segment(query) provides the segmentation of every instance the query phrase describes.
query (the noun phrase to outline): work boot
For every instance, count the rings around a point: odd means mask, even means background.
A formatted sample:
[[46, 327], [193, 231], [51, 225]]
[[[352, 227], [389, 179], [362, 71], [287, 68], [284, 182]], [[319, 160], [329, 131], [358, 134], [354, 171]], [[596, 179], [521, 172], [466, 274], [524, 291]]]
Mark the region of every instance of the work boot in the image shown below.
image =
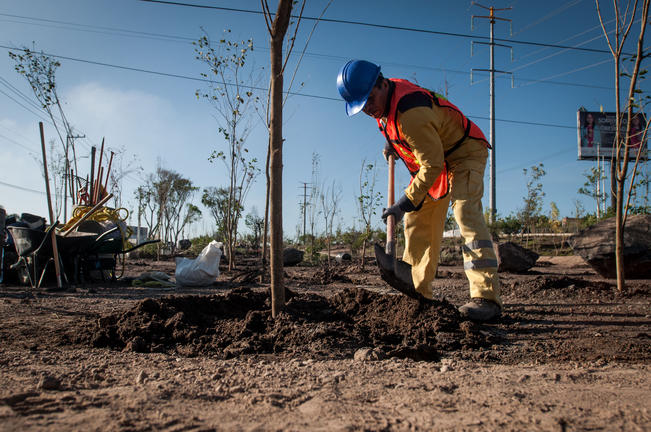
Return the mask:
[[488, 321], [501, 315], [501, 307], [494, 301], [481, 298], [473, 298], [471, 301], [458, 308], [461, 316], [471, 320], [481, 322]]

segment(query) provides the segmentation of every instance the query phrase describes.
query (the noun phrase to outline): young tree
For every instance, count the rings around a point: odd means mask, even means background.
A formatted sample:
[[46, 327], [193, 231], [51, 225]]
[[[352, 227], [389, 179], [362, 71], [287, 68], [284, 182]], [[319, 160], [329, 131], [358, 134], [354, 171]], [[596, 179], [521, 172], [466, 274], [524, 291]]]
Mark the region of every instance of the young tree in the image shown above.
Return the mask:
[[229, 205], [229, 192], [227, 188], [208, 187], [203, 190], [201, 201], [204, 206], [208, 208], [215, 221], [216, 231], [216, 238], [220, 241], [225, 241], [227, 228], [226, 227], [226, 222]]
[[364, 158], [361, 165], [359, 181], [359, 194], [357, 198], [362, 222], [364, 225], [364, 230], [362, 244], [362, 271], [365, 267], [366, 244], [371, 235], [372, 218], [376, 213], [376, 209], [381, 206], [382, 194], [375, 190], [377, 175], [376, 165], [372, 163], [367, 163]]
[[[137, 239], [138, 243], [144, 240], [140, 238], [140, 233], [141, 223], [142, 219], [145, 214], [149, 202], [151, 197], [149, 190], [146, 185], [138, 186], [134, 192], [134, 196], [136, 208], [137, 216], [137, 229], [138, 227]], [[148, 238], [151, 234], [151, 228], [148, 223]]]
[[651, 183], [651, 173], [648, 166], [648, 161], [645, 161], [644, 165], [644, 169], [639, 170], [637, 177], [637, 181], [633, 184], [631, 192], [633, 204], [637, 213], [649, 214], [651, 211], [649, 190], [649, 186]]
[[312, 162], [311, 187], [309, 200], [306, 211], [307, 213], [307, 221], [310, 231], [310, 246], [313, 253], [314, 253], [314, 246], [315, 234], [314, 234], [317, 222], [317, 218], [319, 213], [318, 208], [318, 201], [320, 192], [319, 179], [319, 171], [320, 157], [318, 153], [314, 152], [312, 155]]
[[601, 204], [607, 199], [605, 191], [602, 191], [600, 186], [605, 178], [605, 173], [602, 171], [600, 166], [596, 167], [591, 167], [589, 171], [584, 172], [583, 174], [586, 179], [586, 181], [583, 186], [578, 189], [578, 193], [589, 197], [595, 200], [597, 218], [601, 218]]
[[149, 174], [144, 185], [141, 185], [136, 191], [136, 197], [139, 201], [139, 206], [142, 208], [141, 213], [148, 231], [149, 238], [153, 239], [158, 237], [159, 221], [158, 217], [159, 215], [157, 203], [155, 197], [154, 178], [153, 174]]
[[326, 188], [324, 184], [321, 188], [322, 191], [319, 196], [319, 200], [321, 209], [321, 213], [324, 219], [325, 229], [324, 233], [326, 238], [328, 255], [327, 260], [328, 265], [330, 265], [331, 259], [330, 255], [331, 253], [331, 245], [333, 226], [334, 220], [339, 211], [339, 204], [341, 201], [342, 189], [336, 185], [334, 180], [331, 185]]
[[282, 149], [283, 145], [282, 122], [283, 111], [282, 100], [284, 67], [283, 62], [283, 43], [289, 24], [293, 4], [293, 0], [279, 0], [275, 16], [272, 17], [267, 0], [261, 0], [265, 20], [270, 37], [270, 60], [271, 64], [270, 79], [270, 116], [269, 127], [270, 177], [269, 181], [270, 185], [269, 191], [271, 222], [271, 281], [272, 317], [277, 317], [285, 305], [285, 291], [283, 277], [283, 242], [282, 219]]
[[522, 221], [523, 227], [527, 229], [531, 232], [535, 226], [536, 221], [542, 210], [542, 199], [546, 194], [542, 191], [543, 186], [540, 179], [546, 174], [543, 163], [532, 166], [529, 170], [525, 168], [523, 171], [525, 178], [530, 172], [530, 176], [527, 182], [527, 196], [523, 197], [524, 203], [523, 207], [520, 213], [520, 217]]
[[[638, 97], [643, 94], [639, 87], [639, 81], [645, 74], [647, 70], [641, 70], [641, 62], [649, 56], [648, 47], [644, 46], [645, 33], [647, 28], [650, 0], [642, 0], [640, 9], [638, 0], [632, 4], [628, 0], [622, 13], [619, 0], [613, 0], [613, 10], [615, 21], [615, 30], [612, 35], [607, 31], [600, 8], [600, 1], [596, 0], [597, 12], [605, 38], [613, 57], [615, 77], [615, 101], [617, 117], [615, 139], [613, 146], [614, 152], [611, 177], [615, 179], [616, 187], [614, 192], [615, 198], [615, 244], [617, 287], [620, 292], [625, 289], [624, 258], [624, 233], [631, 194], [631, 189], [625, 196], [625, 184], [629, 175], [628, 168], [629, 158], [632, 148], [632, 130], [634, 115], [633, 108], [640, 109], [649, 101], [649, 96]], [[633, 66], [630, 72], [621, 73], [624, 46], [637, 16], [640, 11], [640, 29], [638, 34], [635, 54], [631, 59]], [[636, 151], [635, 163], [631, 171], [630, 185], [634, 184], [634, 180], [643, 146], [638, 144]], [[626, 76], [629, 80], [628, 90], [624, 100], [624, 105], [622, 110], [622, 96], [620, 92], [621, 78]], [[636, 132], [635, 139], [640, 138], [643, 143], [649, 128], [649, 119], [640, 131]]]
[[211, 79], [207, 91], [196, 91], [196, 97], [208, 100], [213, 106], [217, 114], [218, 130], [228, 144], [226, 151], [214, 151], [210, 157], [210, 162], [218, 159], [223, 161], [229, 176], [229, 192], [225, 226], [229, 271], [234, 268], [234, 249], [237, 237], [237, 229], [243, 204], [254, 181], [260, 171], [256, 166], [257, 159], [248, 157], [248, 150], [244, 145], [252, 129], [252, 122], [259, 99], [251, 89], [259, 85], [259, 70], [252, 66], [248, 66], [247, 57], [253, 49], [253, 40], [237, 42], [221, 39], [215, 47], [207, 36], [203, 36], [194, 44], [197, 59], [205, 63], [211, 73], [201, 73], [204, 78]]
[[264, 218], [258, 216], [257, 211], [254, 207], [250, 213], [246, 215], [245, 222], [246, 226], [252, 231], [254, 247], [258, 247], [260, 240], [262, 236], [262, 232], [264, 225]]
[[71, 158], [74, 162], [74, 172], [78, 173], [76, 162], [76, 154], [73, 129], [66, 117], [57, 91], [56, 76], [56, 70], [62, 65], [59, 61], [42, 53], [38, 53], [23, 46], [20, 53], [9, 51], [9, 56], [15, 63], [15, 70], [27, 80], [37, 100], [42, 108], [48, 115], [57, 133], [61, 146], [63, 155], [58, 158], [64, 163], [56, 162], [63, 166], [59, 169], [51, 172], [55, 188], [59, 188], [62, 194], [54, 193], [56, 216], [58, 218], [63, 207], [64, 219], [67, 219], [67, 200], [70, 178], [69, 174], [71, 166], [70, 162]]
[[132, 174], [138, 173], [143, 171], [143, 167], [139, 165], [138, 158], [136, 155], [127, 156], [126, 147], [122, 146], [110, 152], [114, 154], [114, 156], [110, 170], [107, 190], [114, 196], [113, 200], [115, 209], [122, 207], [123, 182], [126, 177]]
[[191, 180], [185, 178], [175, 173], [172, 179], [168, 197], [165, 204], [164, 213], [166, 240], [171, 246], [171, 252], [174, 253], [177, 245], [180, 234], [188, 223], [191, 223], [199, 219], [201, 215], [200, 209], [190, 202], [194, 194], [199, 188], [194, 186]]

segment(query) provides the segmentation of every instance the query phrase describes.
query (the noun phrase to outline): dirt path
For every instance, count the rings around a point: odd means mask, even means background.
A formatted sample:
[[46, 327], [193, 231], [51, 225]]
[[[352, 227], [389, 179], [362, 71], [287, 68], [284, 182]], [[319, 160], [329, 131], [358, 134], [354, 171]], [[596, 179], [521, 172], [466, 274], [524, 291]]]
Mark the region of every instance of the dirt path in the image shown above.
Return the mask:
[[[328, 273], [310, 268], [287, 268], [287, 285], [296, 294], [287, 317], [279, 325], [269, 321], [264, 311], [264, 285], [234, 290], [224, 282], [213, 288], [170, 290], [97, 285], [74, 293], [43, 294], [34, 299], [21, 298], [23, 290], [12, 286], [0, 288], [0, 430], [9, 430], [403, 430], [650, 430], [651, 358], [649, 281], [633, 281], [626, 296], [615, 293], [612, 281], [601, 279], [578, 259], [545, 257], [528, 275], [501, 274], [506, 308], [502, 320], [478, 327], [459, 319], [453, 307], [466, 301], [466, 283], [459, 267], [442, 267], [434, 287], [442, 302], [435, 307], [420, 307], [385, 287], [371, 265], [363, 273], [352, 267], [338, 267]], [[202, 296], [191, 299], [169, 300], [169, 294]], [[169, 265], [158, 263], [157, 269], [170, 271]], [[202, 312], [206, 299], [214, 302]]]

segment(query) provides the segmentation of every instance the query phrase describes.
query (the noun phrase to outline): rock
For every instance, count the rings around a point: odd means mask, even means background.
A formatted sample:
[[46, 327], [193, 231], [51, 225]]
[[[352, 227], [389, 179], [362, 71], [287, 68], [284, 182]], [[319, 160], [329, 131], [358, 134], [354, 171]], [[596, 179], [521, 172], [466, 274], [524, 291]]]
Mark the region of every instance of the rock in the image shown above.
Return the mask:
[[[570, 238], [570, 243], [575, 253], [583, 258], [597, 273], [606, 278], [616, 278], [615, 241], [615, 218], [609, 218], [582, 231]], [[624, 232], [624, 274], [626, 278], [638, 278], [643, 279], [651, 277], [651, 215], [636, 215], [628, 217]]]
[[37, 386], [38, 390], [59, 390], [61, 386], [61, 382], [58, 378], [51, 376], [46, 375], [42, 377]]
[[136, 378], [136, 384], [143, 384], [148, 377], [148, 374], [143, 370], [142, 369]]
[[352, 256], [348, 253], [347, 253], [343, 252], [345, 253], [340, 253], [335, 256], [335, 260], [339, 263], [343, 263], [344, 261], [348, 262], [352, 261]]
[[130, 352], [139, 352], [141, 353], [148, 352], [147, 344], [143, 338], [139, 336], [135, 336], [130, 340], [127, 343], [123, 351]]
[[380, 360], [384, 358], [384, 354], [379, 350], [371, 348], [361, 348], [354, 353], [354, 361], [373, 361]]
[[11, 407], [2, 405], [1, 407], [0, 405], [0, 418], [9, 417], [16, 415], [16, 413]]
[[498, 268], [498, 272], [504, 271], [516, 273], [525, 272], [534, 266], [539, 256], [537, 253], [522, 247], [512, 242], [499, 243], [497, 247]]
[[461, 265], [463, 264], [463, 258], [461, 248], [453, 246], [449, 247], [443, 247], [440, 252], [439, 257], [439, 264], [448, 266]]
[[298, 264], [303, 261], [304, 252], [294, 248], [288, 248], [283, 250], [283, 266], [293, 266]]
[[188, 239], [182, 239], [180, 240], [179, 240], [177, 245], [179, 250], [186, 250], [190, 248], [192, 244], [190, 240]]

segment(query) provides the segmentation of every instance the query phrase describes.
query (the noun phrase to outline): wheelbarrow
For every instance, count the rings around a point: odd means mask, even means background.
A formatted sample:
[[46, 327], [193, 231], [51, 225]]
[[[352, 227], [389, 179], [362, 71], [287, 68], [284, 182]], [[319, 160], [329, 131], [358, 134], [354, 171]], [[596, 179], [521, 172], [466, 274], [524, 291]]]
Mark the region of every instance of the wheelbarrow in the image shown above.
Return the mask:
[[75, 280], [80, 278], [83, 283], [87, 277], [91, 281], [98, 280], [106, 281], [107, 279], [115, 282], [118, 278], [116, 268], [121, 255], [123, 263], [127, 253], [131, 252], [149, 244], [157, 243], [161, 240], [154, 240], [144, 241], [134, 246], [125, 248], [123, 240], [121, 236], [114, 236], [119, 229], [117, 226], [100, 234], [77, 255], [74, 265], [75, 270]]
[[[18, 259], [10, 268], [18, 272], [19, 283], [28, 284], [33, 288], [40, 288], [46, 276], [50, 264], [54, 263], [52, 243], [50, 233], [57, 228], [59, 222], [55, 222], [46, 231], [36, 230], [28, 227], [12, 226], [5, 227], [12, 238]], [[78, 232], [69, 237], [63, 237], [57, 234], [56, 239], [59, 252], [59, 258], [64, 281], [68, 284], [69, 276], [65, 270], [69, 265], [74, 256], [93, 242], [98, 236], [93, 233]]]

